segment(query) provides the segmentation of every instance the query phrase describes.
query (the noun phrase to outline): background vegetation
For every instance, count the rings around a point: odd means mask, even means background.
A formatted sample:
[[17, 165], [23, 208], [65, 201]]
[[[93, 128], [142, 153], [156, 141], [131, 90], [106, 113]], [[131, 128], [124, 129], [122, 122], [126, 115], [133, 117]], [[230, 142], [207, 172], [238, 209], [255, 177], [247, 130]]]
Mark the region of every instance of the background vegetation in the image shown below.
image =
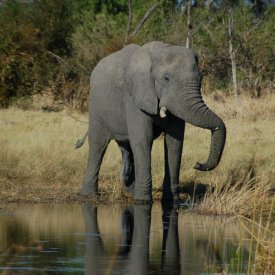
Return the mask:
[[[191, 48], [199, 54], [201, 72], [204, 76], [203, 92], [209, 93], [217, 89], [229, 94], [232, 90], [232, 61], [229, 49], [229, 42], [231, 41], [236, 62], [236, 70], [239, 92], [249, 91], [251, 96], [257, 97], [264, 93], [271, 93], [274, 89], [273, 81], [275, 70], [274, 63], [275, 41], [275, 9], [273, 1], [230, 1], [226, 0], [214, 1], [192, 1], [190, 18], [191, 23], [187, 24], [188, 16], [188, 1], [178, 0], [164, 0], [160, 1], [152, 0], [131, 0], [131, 14], [128, 7], [128, 0], [84, 0], [80, 1], [66, 0], [36, 0], [32, 1], [1, 1], [0, 6], [0, 107], [7, 107], [15, 101], [19, 107], [28, 108], [33, 104], [33, 95], [51, 94], [54, 101], [59, 103], [58, 109], [65, 105], [69, 105], [82, 111], [87, 109], [86, 103], [88, 91], [89, 76], [93, 68], [101, 58], [121, 48], [127, 43], [136, 43], [141, 44], [154, 40], [158, 40], [184, 46], [189, 33]], [[158, 4], [139, 32], [135, 32], [136, 28], [148, 9], [156, 3]], [[230, 17], [232, 21], [232, 37], [228, 37], [228, 21]], [[127, 29], [130, 13], [132, 17], [129, 31]]]

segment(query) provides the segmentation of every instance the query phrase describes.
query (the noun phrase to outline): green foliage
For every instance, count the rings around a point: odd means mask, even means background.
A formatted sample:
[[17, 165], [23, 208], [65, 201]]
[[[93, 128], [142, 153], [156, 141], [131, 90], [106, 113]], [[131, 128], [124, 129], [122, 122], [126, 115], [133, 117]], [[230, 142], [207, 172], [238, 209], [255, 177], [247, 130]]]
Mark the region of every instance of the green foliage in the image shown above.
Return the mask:
[[29, 19], [28, 14], [29, 13], [28, 9], [24, 10], [19, 6], [14, 4], [9, 4], [6, 8], [0, 10], [0, 55], [0, 73], [1, 71], [0, 93], [1, 105], [6, 106], [10, 97], [17, 96], [25, 96], [33, 92], [35, 81], [33, 78], [37, 64], [37, 53], [39, 52], [40, 42], [36, 37], [37, 33], [37, 29], [32, 24]]
[[[38, 0], [28, 3], [9, 1], [0, 7], [0, 106], [4, 107], [9, 105], [13, 97], [27, 97], [50, 89], [57, 99], [81, 108], [85, 105], [88, 90], [89, 76], [93, 68], [101, 58], [121, 48], [127, 43], [133, 43], [143, 44], [153, 40], [160, 40], [164, 42], [184, 46], [188, 31], [186, 9], [182, 12], [176, 8], [176, 1], [162, 0], [160, 5], [149, 18], [135, 37], [130, 36], [146, 12], [157, 0], [132, 0], [132, 8], [133, 14], [129, 38], [125, 39], [128, 20], [128, 0], [84, 0], [80, 1], [66, 0]], [[200, 68], [205, 79], [204, 92], [211, 92], [218, 89], [228, 92], [231, 88], [231, 61], [229, 53], [228, 20], [230, 15], [233, 20], [233, 38], [232, 43], [236, 58], [238, 84], [241, 89], [252, 90], [267, 87], [271, 89], [274, 78], [275, 26], [275, 5], [261, 7], [261, 12], [257, 11], [243, 1], [238, 0], [230, 1], [216, 1], [212, 8], [206, 8], [205, 1], [201, 0], [191, 9], [191, 48], [198, 53]], [[76, 100], [81, 103], [75, 105]]]
[[70, 41], [70, 36], [73, 30], [72, 10], [73, 6], [73, 0], [61, 0], [57, 1], [53, 0], [39, 0], [34, 2], [31, 15], [34, 26], [38, 29], [39, 33], [39, 37], [43, 42], [46, 49], [54, 52], [60, 54], [69, 54], [71, 46]]
[[68, 12], [69, 8], [67, 0], [59, 1], [46, 1], [42, 0], [29, 5], [12, 2], [0, 8], [0, 70], [1, 74], [0, 79], [0, 106], [4, 107], [8, 106], [13, 97], [26, 97], [42, 91], [53, 82], [59, 70], [59, 65], [51, 53], [53, 50], [58, 54], [68, 54], [70, 49], [69, 36], [72, 30], [72, 24], [65, 20], [69, 17]]
[[127, 21], [127, 15], [119, 13], [117, 15], [113, 15], [106, 12], [106, 10], [100, 13], [94, 14], [94, 12], [90, 10], [87, 11], [82, 13], [83, 24], [81, 24], [75, 28], [75, 31], [72, 36], [72, 43], [74, 51], [73, 56], [80, 66], [85, 68], [90, 71], [103, 56], [106, 55], [105, 49], [113, 39], [118, 39], [124, 36], [125, 32], [124, 27]]

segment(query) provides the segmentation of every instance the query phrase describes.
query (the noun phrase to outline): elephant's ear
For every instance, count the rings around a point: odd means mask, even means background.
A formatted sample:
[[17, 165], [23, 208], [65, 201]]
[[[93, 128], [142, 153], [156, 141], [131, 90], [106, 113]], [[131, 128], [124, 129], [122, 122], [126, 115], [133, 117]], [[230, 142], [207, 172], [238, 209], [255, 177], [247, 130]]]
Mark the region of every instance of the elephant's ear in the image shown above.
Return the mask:
[[126, 85], [126, 89], [129, 94], [138, 108], [148, 113], [153, 114], [158, 114], [158, 98], [157, 98], [154, 84], [154, 80], [151, 74], [151, 67], [152, 63], [151, 59], [149, 55], [143, 48], [138, 48], [133, 54], [130, 59], [128, 64], [125, 69], [124, 76], [124, 80]]

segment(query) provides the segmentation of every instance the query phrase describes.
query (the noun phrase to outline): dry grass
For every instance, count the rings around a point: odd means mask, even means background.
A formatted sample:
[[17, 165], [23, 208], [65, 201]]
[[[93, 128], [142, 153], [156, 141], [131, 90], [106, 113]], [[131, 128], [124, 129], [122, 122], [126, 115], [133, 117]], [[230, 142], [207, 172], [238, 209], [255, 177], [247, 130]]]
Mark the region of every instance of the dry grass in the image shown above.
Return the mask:
[[275, 239], [274, 234], [272, 238], [273, 239], [264, 239], [265, 245], [259, 247], [256, 251], [255, 259], [255, 263], [254, 265], [256, 273], [261, 274], [274, 274], [275, 270]]
[[243, 216], [238, 215], [237, 217], [239, 221], [247, 231], [251, 237], [249, 251], [248, 274], [274, 274], [275, 270], [275, 235], [274, 231], [275, 227], [274, 221], [273, 208], [274, 210], [275, 197], [272, 198], [269, 214], [268, 217], [263, 219], [262, 213], [263, 211], [263, 206], [259, 215], [256, 205], [254, 207], [252, 217], [245, 220]]
[[[269, 193], [269, 184], [266, 182], [260, 180], [262, 179], [251, 179], [253, 180], [238, 181], [235, 185], [231, 186], [229, 185], [225, 187], [220, 186], [216, 183], [213, 190], [208, 190], [203, 200], [195, 207], [196, 211], [201, 213], [205, 213], [221, 215], [234, 215], [237, 213], [243, 216], [251, 217], [254, 209], [257, 209], [258, 213], [263, 215], [268, 216], [272, 199], [271, 195]], [[275, 209], [272, 209], [273, 213], [275, 213]]]
[[[193, 202], [193, 191], [200, 186], [210, 187], [203, 202], [198, 207], [198, 211], [220, 214], [239, 214], [251, 217], [251, 209], [256, 205], [258, 210], [265, 204], [263, 213], [268, 213], [270, 204], [270, 193], [274, 192], [275, 174], [275, 129], [274, 125], [275, 115], [275, 96], [271, 95], [258, 99], [253, 99], [246, 97], [238, 99], [227, 98], [218, 94], [206, 98], [208, 105], [226, 121], [228, 136], [225, 151], [221, 162], [217, 169], [211, 172], [199, 172], [192, 168], [196, 161], [205, 161], [208, 155], [210, 143], [210, 132], [187, 124], [180, 180], [182, 187], [191, 186], [189, 195], [183, 195]], [[19, 109], [12, 108], [0, 111], [0, 197], [2, 201], [77, 201], [82, 200], [78, 194], [86, 165], [88, 146], [87, 142], [81, 150], [74, 150], [74, 144], [77, 139], [86, 132], [87, 125], [71, 117], [68, 110], [57, 113], [49, 113], [37, 111], [24, 111]], [[128, 198], [124, 195], [119, 180], [119, 175], [121, 155], [115, 143], [111, 143], [105, 156], [100, 174], [100, 189], [103, 194], [102, 198], [111, 201]], [[161, 138], [154, 143], [153, 150], [153, 182], [154, 198], [160, 198], [163, 174], [163, 142]], [[87, 121], [87, 115], [73, 113], [78, 120]]]
[[46, 113], [13, 109], [1, 110], [0, 132], [1, 131], [0, 143], [1, 145], [0, 164], [0, 173], [1, 193], [2, 199], [7, 200], [19, 199], [28, 200], [39, 200], [44, 197], [52, 198], [56, 196], [62, 198], [67, 194], [76, 192], [79, 187], [72, 183], [78, 182], [80, 175], [84, 172], [85, 160], [85, 150], [79, 152], [73, 151], [73, 139], [76, 139], [77, 135], [85, 130], [86, 126], [76, 122], [72, 119], [64, 114], [58, 113]]

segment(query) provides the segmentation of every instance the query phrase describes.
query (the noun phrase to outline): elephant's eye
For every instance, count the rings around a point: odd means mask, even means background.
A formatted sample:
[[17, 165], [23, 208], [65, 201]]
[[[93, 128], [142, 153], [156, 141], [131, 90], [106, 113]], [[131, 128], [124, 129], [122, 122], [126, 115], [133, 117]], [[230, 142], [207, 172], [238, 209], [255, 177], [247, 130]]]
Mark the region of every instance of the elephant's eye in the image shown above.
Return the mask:
[[170, 79], [169, 78], [166, 74], [164, 77], [165, 82], [169, 82]]

